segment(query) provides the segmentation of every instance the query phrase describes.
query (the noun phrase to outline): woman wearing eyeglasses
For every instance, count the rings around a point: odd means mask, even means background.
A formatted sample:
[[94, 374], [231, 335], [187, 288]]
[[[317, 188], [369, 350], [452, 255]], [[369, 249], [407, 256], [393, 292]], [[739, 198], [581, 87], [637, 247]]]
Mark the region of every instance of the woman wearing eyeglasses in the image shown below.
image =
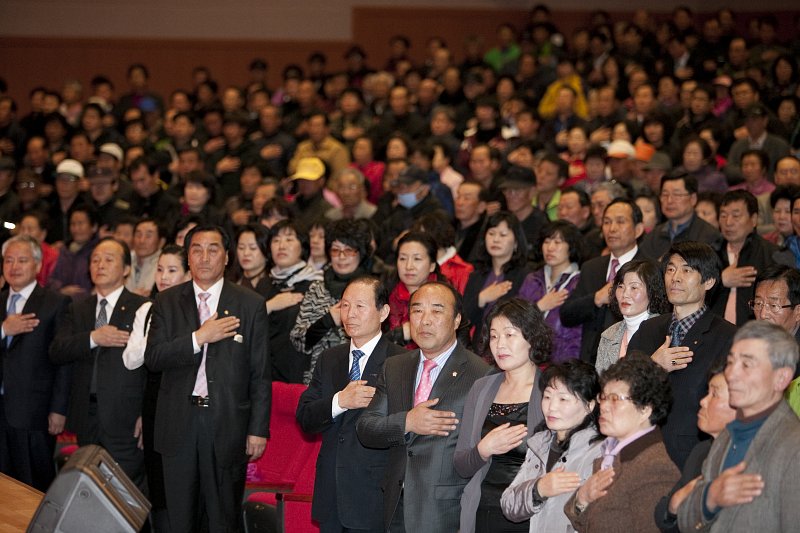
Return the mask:
[[575, 530], [585, 533], [620, 531], [642, 533], [659, 531], [654, 520], [654, 509], [661, 495], [667, 493], [679, 478], [679, 470], [668, 456], [660, 430], [657, 426], [665, 420], [671, 405], [671, 389], [666, 372], [648, 358], [633, 355], [620, 360], [605, 371], [601, 379], [602, 391], [598, 398], [600, 407], [599, 430], [606, 437], [601, 446], [601, 457], [595, 460], [593, 467], [594, 473], [580, 487], [565, 505], [565, 512]]
[[368, 273], [367, 263], [372, 254], [371, 240], [372, 234], [366, 221], [345, 219], [333, 222], [325, 228], [325, 248], [330, 261], [330, 267], [325, 270], [322, 280], [312, 282], [302, 300], [295, 324], [290, 334], [291, 342], [296, 349], [309, 357], [308, 367], [304, 374], [303, 383], [308, 384], [318, 357], [327, 348], [341, 344], [347, 341], [341, 322], [339, 303], [345, 288], [351, 280]]

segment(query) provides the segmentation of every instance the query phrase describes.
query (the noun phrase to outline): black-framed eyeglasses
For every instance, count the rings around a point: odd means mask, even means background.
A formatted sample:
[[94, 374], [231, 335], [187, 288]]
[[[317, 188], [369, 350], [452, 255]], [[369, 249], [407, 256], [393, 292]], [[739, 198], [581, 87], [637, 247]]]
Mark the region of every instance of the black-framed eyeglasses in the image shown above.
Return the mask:
[[760, 312], [764, 308], [770, 311], [774, 314], [780, 313], [783, 309], [795, 307], [791, 304], [784, 305], [768, 303], [760, 300], [751, 300], [747, 303], [750, 309], [755, 312]]

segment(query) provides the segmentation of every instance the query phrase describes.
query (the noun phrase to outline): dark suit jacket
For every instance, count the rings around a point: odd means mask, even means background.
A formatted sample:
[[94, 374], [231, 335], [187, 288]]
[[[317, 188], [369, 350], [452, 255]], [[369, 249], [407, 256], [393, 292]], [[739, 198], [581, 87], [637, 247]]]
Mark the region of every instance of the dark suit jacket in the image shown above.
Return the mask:
[[[223, 285], [217, 309], [218, 316], [237, 316], [241, 322], [237, 336], [208, 345], [206, 366], [211, 412], [214, 425], [214, 448], [219, 467], [224, 467], [246, 462], [246, 439], [248, 435], [267, 437], [268, 431], [271, 390], [267, 317], [264, 298], [254, 292], [226, 280]], [[154, 304], [144, 361], [151, 371], [163, 372], [157, 405], [154, 435], [156, 452], [169, 456], [177, 454], [187, 433], [192, 409], [188, 399], [192, 394], [203, 352], [193, 353], [192, 333], [201, 327], [193, 287], [190, 281], [159, 293]]]
[[640, 248], [645, 255], [654, 259], [659, 260], [670, 248], [673, 243], [677, 243], [691, 241], [703, 242], [710, 245], [713, 249], [718, 250], [722, 241], [722, 237], [719, 231], [696, 215], [693, 215], [689, 225], [685, 230], [675, 236], [674, 240], [670, 240], [669, 231], [670, 222], [668, 221], [658, 225], [643, 239]]
[[[345, 388], [349, 382], [349, 368], [348, 363], [350, 347], [347, 343], [329, 349], [322, 353], [315, 368], [308, 388], [301, 396], [297, 410], [297, 419], [304, 432], [321, 433], [323, 440], [318, 458], [312, 509], [312, 517], [320, 523], [337, 519], [345, 528], [377, 530], [383, 528], [383, 500], [381, 487], [389, 454], [384, 450], [366, 448], [358, 440], [356, 434], [356, 423], [364, 409], [351, 409], [332, 419], [331, 410], [334, 395]], [[369, 358], [362, 377], [375, 387], [386, 358], [408, 352], [382, 336]]]
[[[13, 336], [10, 346], [6, 347], [6, 339], [0, 340], [0, 353], [2, 357], [0, 368], [0, 380], [4, 388], [3, 400], [6, 418], [10, 426], [19, 429], [47, 431], [49, 413], [54, 412], [66, 416], [69, 400], [71, 365], [53, 365], [49, 358], [49, 347], [66, 313], [70, 298], [42, 288], [37, 283], [20, 314], [35, 313], [40, 323], [32, 332]], [[8, 288], [0, 294], [0, 323], [6, 319], [9, 293]]]
[[[406, 414], [412, 409], [416, 375], [421, 352], [415, 351], [388, 359], [379, 378], [375, 396], [357, 423], [357, 435], [364, 446], [381, 449], [389, 448], [389, 462], [382, 487], [384, 495], [384, 525], [388, 528], [402, 494], [405, 531], [433, 533], [452, 533], [459, 528], [460, 498], [468, 480], [460, 477], [454, 469], [453, 459], [459, 431], [453, 431], [446, 437], [419, 435], [405, 432]], [[434, 384], [429, 397], [441, 399], [434, 409], [454, 412], [461, 421], [467, 395], [474, 382], [488, 372], [488, 365], [459, 344], [451, 355]]]
[[[592, 364], [595, 362], [601, 333], [618, 321], [607, 305], [597, 308], [594, 303], [594, 296], [596, 291], [606, 284], [606, 277], [610, 260], [610, 255], [593, 258], [587, 261], [581, 266], [581, 274], [580, 279], [575, 289], [569, 296], [562, 306], [560, 312], [560, 318], [563, 325], [567, 327], [575, 327], [582, 324], [581, 359]], [[650, 258], [640, 248], [633, 258], [637, 260]]]
[[[752, 266], [760, 273], [769, 266], [778, 263], [794, 267], [794, 258], [791, 253], [783, 252], [774, 244], [767, 241], [759, 235], [752, 233], [746, 239], [737, 263], [738, 267]], [[755, 291], [755, 282], [749, 287], [741, 287], [736, 289], [736, 325], [742, 325], [754, 316], [747, 303], [753, 299]], [[731, 289], [723, 286], [721, 283], [710, 300], [709, 305], [718, 316], [723, 317]], [[730, 265], [727, 252], [727, 241], [723, 241], [718, 253], [724, 270]]]
[[[700, 439], [700, 432], [697, 426], [697, 413], [700, 401], [707, 391], [708, 373], [713, 363], [726, 357], [737, 328], [708, 310], [689, 331], [681, 344], [690, 348], [693, 353], [693, 360], [686, 369], [670, 372], [669, 379], [672, 389], [673, 403], [666, 422], [662, 429], [667, 450], [672, 460], [682, 469], [691, 451]], [[667, 313], [645, 321], [630, 340], [627, 353], [638, 350], [650, 356], [663, 344], [668, 333], [672, 315]]]
[[[73, 362], [73, 376], [67, 420], [67, 428], [77, 434], [80, 441], [90, 428], [89, 412], [90, 390], [96, 350], [97, 356], [97, 414], [100, 426], [107, 435], [129, 438], [141, 411], [147, 369], [141, 367], [133, 371], [125, 368], [122, 358], [123, 348], [98, 347], [94, 350], [90, 349], [90, 334], [95, 328], [97, 296], [93, 296], [69, 305], [66, 318], [61, 325], [50, 349], [51, 360], [58, 365]], [[107, 323], [122, 330], [131, 331], [136, 311], [146, 300], [124, 288]]]

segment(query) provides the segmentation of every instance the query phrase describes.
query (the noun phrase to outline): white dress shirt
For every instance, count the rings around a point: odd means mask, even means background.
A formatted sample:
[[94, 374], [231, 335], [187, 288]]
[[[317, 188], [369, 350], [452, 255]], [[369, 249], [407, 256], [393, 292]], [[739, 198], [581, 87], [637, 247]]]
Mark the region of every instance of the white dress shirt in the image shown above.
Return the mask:
[[[18, 292], [21, 297], [17, 300], [15, 309], [13, 314], [21, 314], [27, 301], [35, 288], [37, 282], [35, 280]], [[9, 288], [9, 296], [5, 306], [7, 306], [10, 301], [12, 296], [16, 292]], [[4, 339], [7, 336], [4, 329], [0, 325], [0, 337]], [[11, 312], [6, 314], [12, 314]]]
[[[198, 295], [205, 292], [210, 293], [210, 296], [206, 302], [209, 308], [210, 316], [217, 312], [217, 309], [220, 298], [221, 292], [224, 282], [224, 278], [223, 277], [206, 290], [204, 290], [198, 286], [194, 281], [193, 284], [193, 288], [196, 304], [196, 310], [199, 306], [201, 301]], [[192, 337], [193, 349], [195, 354], [199, 353], [202, 349], [202, 346], [197, 343], [196, 332], [192, 332]]]
[[[353, 361], [353, 350], [359, 350], [365, 354], [358, 360], [359, 368], [359, 374], [363, 380], [363, 373], [368, 361], [378, 342], [380, 341], [382, 335], [379, 331], [377, 335], [365, 343], [360, 347], [356, 347], [351, 338], [347, 368], [348, 374], [352, 367]], [[338, 400], [340, 392], [338, 392], [333, 396], [331, 412], [332, 418], [335, 418], [349, 409], [341, 407]]]
[[[106, 313], [107, 321], [110, 322], [116, 304], [124, 288], [122, 285], [107, 295], [103, 295], [98, 292], [97, 295], [97, 302], [95, 312], [95, 318], [97, 318], [101, 308], [100, 301], [104, 299], [108, 302], [105, 307]], [[90, 349], [98, 348], [98, 344], [94, 342], [90, 334]]]

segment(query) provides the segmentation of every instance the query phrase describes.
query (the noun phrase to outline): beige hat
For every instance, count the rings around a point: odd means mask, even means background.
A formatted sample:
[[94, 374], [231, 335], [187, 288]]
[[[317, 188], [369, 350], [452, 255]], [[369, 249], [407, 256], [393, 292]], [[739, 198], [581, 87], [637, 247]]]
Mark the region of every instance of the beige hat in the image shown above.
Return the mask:
[[608, 157], [613, 158], [630, 159], [634, 159], [636, 155], [636, 151], [634, 147], [630, 142], [623, 140], [618, 140], [611, 142], [607, 149]]
[[109, 155], [115, 158], [119, 162], [123, 161], [124, 155], [122, 149], [118, 144], [114, 143], [106, 143], [100, 146], [99, 153]]
[[295, 174], [290, 177], [291, 180], [304, 180], [315, 181], [325, 176], [325, 166], [322, 160], [316, 157], [307, 157], [299, 160], [296, 169]]
[[59, 163], [56, 169], [56, 175], [65, 174], [74, 176], [78, 178], [84, 178], [84, 172], [83, 165], [76, 160], [72, 159], [65, 159]]

